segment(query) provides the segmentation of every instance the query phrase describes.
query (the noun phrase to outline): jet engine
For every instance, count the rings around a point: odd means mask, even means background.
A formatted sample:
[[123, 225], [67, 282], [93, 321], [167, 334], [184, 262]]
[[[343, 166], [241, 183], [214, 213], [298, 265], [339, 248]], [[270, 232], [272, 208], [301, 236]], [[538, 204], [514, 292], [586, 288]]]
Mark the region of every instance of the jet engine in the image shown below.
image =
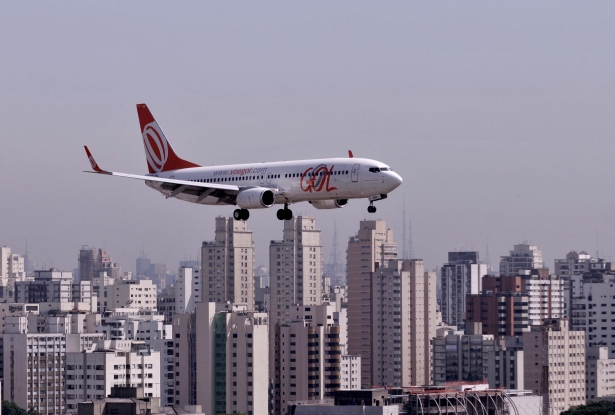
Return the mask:
[[274, 193], [269, 189], [258, 187], [244, 190], [238, 193], [236, 198], [236, 202], [239, 207], [243, 209], [251, 209], [268, 208], [274, 205]]
[[333, 200], [324, 200], [310, 201], [309, 203], [313, 205], [315, 208], [320, 209], [329, 209], [342, 208], [346, 206], [348, 202], [348, 199], [337, 199]]

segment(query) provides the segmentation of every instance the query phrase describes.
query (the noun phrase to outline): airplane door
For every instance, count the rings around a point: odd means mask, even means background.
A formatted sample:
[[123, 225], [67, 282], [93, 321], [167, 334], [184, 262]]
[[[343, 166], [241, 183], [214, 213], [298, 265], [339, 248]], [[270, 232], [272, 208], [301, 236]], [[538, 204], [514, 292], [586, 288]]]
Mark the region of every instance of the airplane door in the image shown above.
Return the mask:
[[259, 183], [262, 184], [260, 185], [265, 184], [265, 174], [261, 174], [259, 177]]
[[354, 164], [351, 171], [351, 178], [352, 182], [358, 182], [358, 173], [360, 165], [358, 164]]
[[272, 174], [267, 174], [267, 184], [271, 184], [271, 182]]

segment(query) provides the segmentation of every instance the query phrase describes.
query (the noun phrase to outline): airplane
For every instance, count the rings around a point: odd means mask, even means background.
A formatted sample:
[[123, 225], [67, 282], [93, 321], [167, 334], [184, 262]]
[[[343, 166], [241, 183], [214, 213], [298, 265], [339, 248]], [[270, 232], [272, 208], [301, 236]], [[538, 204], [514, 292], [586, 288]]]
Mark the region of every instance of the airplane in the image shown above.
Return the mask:
[[349, 149], [349, 158], [336, 158], [254, 163], [205, 167], [183, 159], [176, 154], [146, 104], [137, 104], [137, 110], [149, 173], [145, 175], [136, 175], [103, 170], [95, 160], [87, 146], [83, 146], [93, 170], [87, 172], [143, 180], [147, 186], [158, 191], [167, 197], [204, 205], [230, 205], [239, 207], [232, 213], [235, 220], [248, 220], [251, 209], [270, 208], [277, 204], [285, 206], [276, 212], [278, 220], [290, 220], [293, 216], [290, 204], [307, 201], [317, 209], [332, 209], [345, 207], [350, 199], [368, 198], [369, 202], [368, 213], [376, 213], [375, 201], [387, 198], [387, 194], [402, 184], [402, 178], [387, 165], [375, 160], [354, 157]]

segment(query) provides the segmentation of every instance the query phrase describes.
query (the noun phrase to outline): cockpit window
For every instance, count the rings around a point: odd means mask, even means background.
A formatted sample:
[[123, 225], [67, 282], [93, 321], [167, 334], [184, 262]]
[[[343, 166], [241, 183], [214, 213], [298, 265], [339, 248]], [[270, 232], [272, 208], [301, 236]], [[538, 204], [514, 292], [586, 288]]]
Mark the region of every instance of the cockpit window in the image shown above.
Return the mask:
[[388, 171], [391, 170], [387, 167], [382, 167], [381, 166], [380, 171]]
[[375, 173], [380, 171], [381, 170], [377, 167], [372, 167], [368, 169], [370, 170], [368, 171]]

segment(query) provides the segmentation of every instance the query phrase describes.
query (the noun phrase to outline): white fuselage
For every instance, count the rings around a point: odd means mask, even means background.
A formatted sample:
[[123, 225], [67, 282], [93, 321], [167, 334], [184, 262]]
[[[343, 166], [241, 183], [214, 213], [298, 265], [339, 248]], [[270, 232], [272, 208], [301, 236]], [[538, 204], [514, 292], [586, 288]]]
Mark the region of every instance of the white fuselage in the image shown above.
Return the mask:
[[[214, 183], [238, 186], [240, 190], [257, 187], [271, 189], [275, 196], [275, 203], [292, 203], [308, 201], [362, 198], [389, 193], [401, 184], [402, 178], [385, 164], [375, 160], [360, 158], [331, 158], [323, 159], [256, 163], [192, 168], [156, 173], [151, 176], [204, 183]], [[198, 201], [198, 195], [182, 194], [175, 195], [178, 199], [201, 204], [221, 204], [219, 197], [206, 197]], [[147, 185], [169, 196], [173, 190], [166, 189], [159, 183], [147, 180]]]

